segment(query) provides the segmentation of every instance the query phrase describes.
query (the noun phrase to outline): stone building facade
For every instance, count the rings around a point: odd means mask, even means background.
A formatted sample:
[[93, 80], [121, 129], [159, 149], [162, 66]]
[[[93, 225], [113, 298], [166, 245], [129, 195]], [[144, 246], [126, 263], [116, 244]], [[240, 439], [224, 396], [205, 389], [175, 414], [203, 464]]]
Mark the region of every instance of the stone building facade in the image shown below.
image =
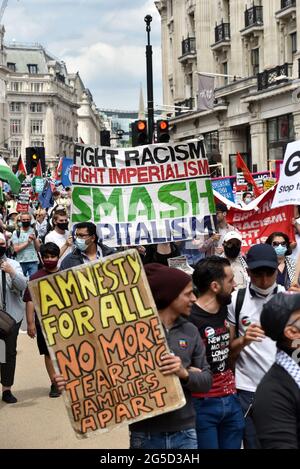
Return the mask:
[[15, 164], [20, 154], [25, 158], [26, 152], [26, 147], [45, 147], [46, 164], [50, 169], [56, 166], [61, 156], [69, 156], [73, 154], [74, 142], [81, 141], [87, 144], [100, 144], [100, 130], [104, 128], [102, 116], [95, 104], [91, 93], [84, 85], [79, 74], [69, 74], [65, 63], [55, 58], [40, 45], [25, 45], [14, 43], [4, 46], [6, 77], [7, 135], [7, 147], [11, 165]]
[[[176, 142], [204, 135], [210, 164], [222, 162], [226, 174], [233, 174], [235, 170], [235, 156], [237, 151], [243, 154], [248, 165], [254, 170], [260, 171], [272, 166], [274, 159], [282, 159], [287, 142], [300, 138], [300, 34], [297, 30], [300, 24], [300, 0], [294, 0], [172, 0], [163, 0], [154, 2], [161, 16], [163, 74], [163, 88], [164, 104], [179, 106], [171, 119], [172, 129], [172, 137]], [[198, 92], [198, 77], [200, 72], [215, 74], [215, 101], [212, 109], [201, 111], [197, 110]]]

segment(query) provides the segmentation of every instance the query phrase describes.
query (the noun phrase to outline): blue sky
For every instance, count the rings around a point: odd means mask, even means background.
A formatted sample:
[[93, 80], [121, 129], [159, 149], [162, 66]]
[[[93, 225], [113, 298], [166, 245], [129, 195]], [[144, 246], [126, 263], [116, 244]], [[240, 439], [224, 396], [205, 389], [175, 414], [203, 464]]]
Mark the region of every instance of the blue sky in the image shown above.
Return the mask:
[[73, 73], [79, 71], [85, 85], [92, 92], [96, 106], [117, 109], [137, 109], [139, 101], [139, 89], [142, 84], [146, 105], [146, 62], [145, 55], [146, 33], [144, 18], [146, 14], [151, 14], [153, 18], [151, 36], [153, 48], [154, 96], [155, 104], [162, 104], [160, 26], [160, 17], [152, 0], [9, 0], [1, 23], [6, 27], [6, 42], [38, 42], [60, 59], [65, 61], [69, 72]]

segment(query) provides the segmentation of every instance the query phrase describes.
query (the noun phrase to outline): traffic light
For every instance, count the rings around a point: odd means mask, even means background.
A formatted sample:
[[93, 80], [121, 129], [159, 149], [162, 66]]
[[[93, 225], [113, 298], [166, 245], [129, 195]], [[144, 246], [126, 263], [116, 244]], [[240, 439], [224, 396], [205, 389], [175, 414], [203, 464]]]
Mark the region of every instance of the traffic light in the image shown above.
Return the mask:
[[44, 174], [46, 169], [45, 166], [45, 148], [43, 147], [27, 147], [26, 150], [26, 169], [28, 174], [31, 174], [33, 171], [33, 167], [34, 169], [37, 165], [40, 160], [41, 162], [42, 171]]
[[110, 131], [108, 130], [101, 130], [100, 133], [100, 142], [101, 146], [105, 146], [109, 147], [110, 145]]
[[169, 130], [169, 121], [167, 120], [158, 120], [156, 124], [157, 130], [157, 142], [160, 143], [168, 143], [170, 139]]
[[148, 143], [147, 124], [146, 120], [138, 120], [131, 123], [132, 139], [132, 146], [146, 145]]

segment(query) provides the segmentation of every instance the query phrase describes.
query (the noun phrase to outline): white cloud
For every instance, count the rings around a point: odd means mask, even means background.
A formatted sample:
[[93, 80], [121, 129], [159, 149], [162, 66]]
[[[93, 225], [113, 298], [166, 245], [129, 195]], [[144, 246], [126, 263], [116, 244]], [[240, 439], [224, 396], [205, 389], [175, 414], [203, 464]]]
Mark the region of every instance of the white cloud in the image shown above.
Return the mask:
[[55, 55], [66, 62], [67, 67], [70, 72], [79, 72], [85, 84], [91, 91], [97, 106], [131, 108], [137, 108], [140, 81], [144, 84], [144, 90], [146, 90], [146, 61], [145, 57], [146, 29], [144, 18], [145, 14], [150, 14], [154, 17], [151, 26], [151, 41], [153, 45], [153, 61], [155, 96], [161, 101], [160, 19], [153, 0], [142, 1], [132, 0], [23, 0], [10, 0], [4, 18], [7, 40], [14, 39], [18, 42], [39, 42]]

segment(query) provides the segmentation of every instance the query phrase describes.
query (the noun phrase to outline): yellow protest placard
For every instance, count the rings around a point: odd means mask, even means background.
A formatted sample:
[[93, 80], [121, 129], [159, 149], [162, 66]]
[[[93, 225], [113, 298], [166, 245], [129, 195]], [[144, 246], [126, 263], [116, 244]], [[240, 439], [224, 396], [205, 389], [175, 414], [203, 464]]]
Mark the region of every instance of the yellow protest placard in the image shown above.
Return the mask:
[[89, 432], [100, 430], [104, 431], [124, 423], [131, 423], [182, 407], [186, 403], [179, 379], [175, 376], [163, 376], [158, 369], [158, 363], [162, 354], [169, 350], [164, 333], [139, 255], [136, 250], [132, 249], [97, 261], [60, 272], [29, 282], [29, 288], [49, 349], [50, 355], [56, 366], [67, 382], [65, 400], [72, 426], [78, 436], [84, 436]]

